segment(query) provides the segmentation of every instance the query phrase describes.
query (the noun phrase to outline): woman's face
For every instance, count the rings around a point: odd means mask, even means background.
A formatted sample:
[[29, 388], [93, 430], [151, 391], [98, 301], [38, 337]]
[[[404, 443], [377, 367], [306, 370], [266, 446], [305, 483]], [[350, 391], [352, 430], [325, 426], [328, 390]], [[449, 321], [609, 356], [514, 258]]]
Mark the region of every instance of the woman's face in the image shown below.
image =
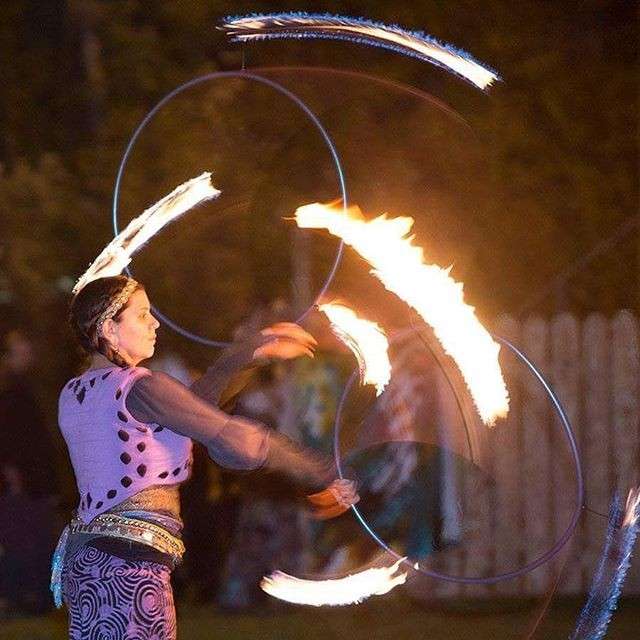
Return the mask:
[[151, 313], [149, 300], [144, 290], [137, 290], [131, 295], [125, 308], [120, 315], [105, 332], [109, 341], [129, 364], [135, 366], [141, 361], [151, 357], [154, 353], [156, 337], [156, 330], [160, 324]]

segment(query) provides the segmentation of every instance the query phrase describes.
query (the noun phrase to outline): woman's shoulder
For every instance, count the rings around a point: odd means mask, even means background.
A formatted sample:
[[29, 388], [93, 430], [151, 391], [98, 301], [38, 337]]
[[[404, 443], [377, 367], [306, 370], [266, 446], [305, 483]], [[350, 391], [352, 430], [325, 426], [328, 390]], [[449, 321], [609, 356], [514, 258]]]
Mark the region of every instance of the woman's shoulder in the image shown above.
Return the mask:
[[160, 397], [164, 394], [175, 393], [177, 389], [184, 388], [184, 385], [178, 380], [169, 374], [162, 371], [154, 370], [142, 367], [136, 367], [132, 375], [135, 379], [136, 383], [134, 387], [135, 391], [144, 391], [148, 393], [152, 393], [156, 396]]
[[115, 365], [112, 367], [105, 367], [93, 369], [87, 369], [78, 375], [68, 380], [60, 390], [59, 399], [62, 401], [69, 396], [84, 397], [88, 392], [101, 389], [108, 387], [119, 387], [123, 391], [128, 388], [139, 379], [151, 376], [151, 371], [144, 367], [127, 367], [123, 368]]

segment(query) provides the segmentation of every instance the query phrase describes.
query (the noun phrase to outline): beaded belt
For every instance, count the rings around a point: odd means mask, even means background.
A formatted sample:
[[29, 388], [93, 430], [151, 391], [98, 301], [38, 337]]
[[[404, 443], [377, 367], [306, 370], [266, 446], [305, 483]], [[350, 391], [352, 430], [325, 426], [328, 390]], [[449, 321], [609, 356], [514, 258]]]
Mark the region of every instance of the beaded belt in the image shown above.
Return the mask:
[[79, 520], [73, 520], [69, 526], [69, 533], [74, 534], [89, 534], [119, 538], [148, 545], [163, 553], [170, 555], [176, 560], [180, 559], [184, 553], [185, 548], [181, 539], [171, 534], [163, 528], [152, 523], [115, 514], [109, 513], [96, 516], [90, 523], [86, 524]]
[[96, 516], [88, 525], [75, 518], [66, 526], [61, 535], [54, 553], [52, 564], [51, 587], [56, 607], [62, 606], [62, 596], [61, 579], [68, 536], [72, 534], [84, 534], [117, 538], [146, 545], [171, 556], [175, 562], [179, 561], [184, 553], [185, 548], [181, 539], [173, 535], [162, 527], [146, 521], [110, 513], [106, 513]]

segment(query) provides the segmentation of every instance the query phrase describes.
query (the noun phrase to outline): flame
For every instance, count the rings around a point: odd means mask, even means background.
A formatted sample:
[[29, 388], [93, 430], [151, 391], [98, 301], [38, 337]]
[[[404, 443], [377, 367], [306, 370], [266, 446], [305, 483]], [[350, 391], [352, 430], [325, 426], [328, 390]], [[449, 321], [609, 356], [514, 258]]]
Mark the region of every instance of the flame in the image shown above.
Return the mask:
[[136, 252], [165, 226], [202, 202], [218, 197], [221, 192], [212, 185], [210, 172], [206, 172], [182, 184], [131, 221], [103, 250], [73, 287], [73, 294], [77, 293], [90, 282], [98, 278], [118, 275], [127, 267]]
[[332, 330], [351, 350], [358, 361], [360, 369], [361, 379], [364, 384], [373, 384], [376, 388], [376, 396], [380, 395], [388, 383], [391, 375], [391, 366], [388, 355], [389, 343], [383, 330], [377, 323], [359, 318], [353, 310], [341, 304], [332, 303], [319, 305], [319, 309], [326, 314], [330, 321]]
[[308, 580], [297, 578], [280, 571], [276, 571], [262, 579], [260, 587], [268, 594], [291, 603], [318, 606], [341, 606], [360, 603], [365, 599], [373, 595], [381, 595], [390, 591], [395, 587], [406, 582], [407, 572], [394, 576], [404, 558], [399, 560], [391, 566], [372, 568], [338, 579], [318, 580]]
[[311, 14], [300, 12], [287, 13], [258, 14], [236, 17], [229, 17], [224, 20], [222, 27], [234, 42], [243, 42], [266, 39], [287, 38], [321, 38], [345, 40], [372, 46], [378, 46], [429, 61], [450, 70], [468, 80], [481, 89], [485, 89], [498, 79], [497, 74], [475, 60], [467, 53], [450, 45], [444, 44], [425, 34], [406, 30], [396, 25], [390, 25], [361, 18], [324, 14]]
[[387, 218], [386, 214], [369, 221], [364, 220], [359, 207], [350, 207], [346, 213], [332, 205], [314, 203], [297, 208], [295, 216], [299, 228], [324, 228], [354, 248], [373, 267], [372, 272], [389, 291], [393, 292], [418, 312], [431, 327], [445, 350], [457, 363], [483, 421], [492, 426], [497, 418], [506, 416], [508, 409], [508, 394], [498, 360], [499, 346], [477, 319], [473, 307], [463, 302], [463, 283], [458, 283], [449, 276], [450, 270], [426, 263], [423, 249], [413, 244], [413, 236], [409, 235], [414, 222], [410, 217]]
[[640, 487], [630, 489], [627, 499], [625, 511], [625, 517], [624, 515], [622, 526], [626, 527], [635, 526], [639, 516], [640, 494]]

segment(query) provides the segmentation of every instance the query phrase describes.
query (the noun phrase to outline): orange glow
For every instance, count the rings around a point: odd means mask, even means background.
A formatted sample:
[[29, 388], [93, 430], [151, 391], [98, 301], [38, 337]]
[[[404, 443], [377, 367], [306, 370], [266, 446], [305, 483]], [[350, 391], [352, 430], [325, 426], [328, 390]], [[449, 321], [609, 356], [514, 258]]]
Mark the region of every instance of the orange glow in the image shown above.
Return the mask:
[[305, 580], [277, 571], [262, 579], [260, 587], [267, 593], [282, 600], [297, 604], [305, 604], [315, 606], [340, 606], [359, 603], [370, 596], [385, 594], [397, 586], [406, 582], [407, 573], [401, 573], [394, 576], [402, 560], [387, 567], [372, 568], [338, 579], [316, 580]]
[[388, 341], [384, 332], [376, 323], [359, 318], [353, 310], [341, 304], [330, 303], [320, 305], [319, 308], [329, 319], [334, 332], [354, 354], [359, 364], [362, 384], [375, 384], [377, 397], [381, 394], [389, 381], [391, 373], [391, 366], [388, 355]]
[[476, 317], [474, 308], [463, 301], [463, 285], [450, 277], [449, 270], [426, 262], [423, 249], [413, 244], [414, 237], [409, 235], [414, 222], [410, 217], [389, 218], [385, 215], [366, 221], [358, 207], [350, 207], [346, 214], [340, 206], [315, 203], [299, 207], [294, 215], [299, 228], [319, 228], [326, 229], [352, 247], [373, 267], [371, 273], [379, 279], [385, 287], [411, 306], [433, 329], [444, 349], [457, 363], [483, 421], [490, 426], [508, 413], [508, 394], [498, 360], [500, 348]]

